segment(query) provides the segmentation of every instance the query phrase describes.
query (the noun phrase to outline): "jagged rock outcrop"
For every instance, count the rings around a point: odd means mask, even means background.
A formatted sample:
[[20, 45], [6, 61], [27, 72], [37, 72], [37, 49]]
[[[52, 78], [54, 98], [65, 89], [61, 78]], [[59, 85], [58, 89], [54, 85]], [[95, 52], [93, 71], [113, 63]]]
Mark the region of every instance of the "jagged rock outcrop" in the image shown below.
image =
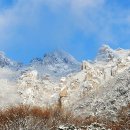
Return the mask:
[[[54, 94], [55, 96], [57, 92], [58, 93], [56, 89], [55, 88], [56, 84], [51, 82], [48, 80], [44, 80], [42, 81], [38, 79], [38, 72], [35, 70], [30, 70], [32, 71], [27, 71], [23, 72], [21, 76], [18, 81], [18, 92], [22, 100], [23, 105], [24, 104], [35, 105], [42, 106], [46, 106], [56, 104], [57, 100], [58, 101], [58, 97], [54, 96]], [[55, 99], [56, 97], [57, 99]]]
[[117, 55], [116, 51], [111, 48], [107, 45], [104, 44], [99, 50], [98, 55], [97, 53], [96, 61], [100, 62], [98, 61], [103, 62], [107, 62], [114, 61], [120, 58], [118, 54]]
[[[130, 62], [129, 57], [130, 51], [121, 49], [113, 50], [108, 46], [103, 46], [100, 50], [98, 54], [98, 57], [95, 62], [91, 63], [87, 61], [83, 61], [82, 67], [82, 71], [80, 71], [80, 72], [67, 77], [66, 81], [67, 95], [62, 101], [62, 103], [66, 108], [67, 106], [72, 109], [73, 109], [74, 113], [80, 115], [85, 115], [89, 116], [90, 115], [94, 115], [98, 116], [101, 115], [105, 115], [113, 120], [116, 120], [116, 114], [122, 105], [126, 105], [130, 102], [129, 91], [129, 72]], [[108, 54], [106, 56], [106, 52], [111, 54], [113, 58], [113, 60], [108, 59], [110, 58]]]
[[18, 81], [18, 85], [17, 83], [18, 89], [18, 94], [19, 94], [21, 98], [22, 104], [34, 105], [47, 107], [50, 106], [58, 106], [62, 107], [61, 101], [62, 99], [63, 98], [67, 96], [67, 89], [65, 85], [65, 81], [64, 77], [62, 78], [61, 79], [60, 84], [52, 82], [50, 79], [45, 79], [43, 80], [39, 79], [38, 74], [39, 73], [35, 70], [27, 70], [23, 72], [22, 73]]

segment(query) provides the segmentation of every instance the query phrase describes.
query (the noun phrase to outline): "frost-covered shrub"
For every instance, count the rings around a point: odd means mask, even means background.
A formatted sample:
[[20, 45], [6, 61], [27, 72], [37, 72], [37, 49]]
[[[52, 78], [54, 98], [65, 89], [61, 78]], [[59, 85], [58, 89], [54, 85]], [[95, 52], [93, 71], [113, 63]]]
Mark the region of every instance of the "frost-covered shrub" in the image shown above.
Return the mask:
[[69, 124], [65, 125], [60, 125], [58, 128], [58, 130], [80, 130], [82, 129], [75, 127], [77, 126], [71, 125], [67, 125]]
[[[104, 126], [98, 123], [92, 123], [91, 125], [87, 127], [87, 130], [106, 130], [106, 128], [104, 128]], [[109, 128], [109, 130], [110, 130], [110, 129]]]

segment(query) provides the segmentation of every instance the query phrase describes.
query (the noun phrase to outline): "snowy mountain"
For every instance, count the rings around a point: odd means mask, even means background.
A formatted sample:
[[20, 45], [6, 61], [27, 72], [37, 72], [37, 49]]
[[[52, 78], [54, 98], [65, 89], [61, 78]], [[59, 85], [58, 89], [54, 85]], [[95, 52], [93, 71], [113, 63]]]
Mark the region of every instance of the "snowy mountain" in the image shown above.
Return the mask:
[[67, 96], [62, 99], [62, 102], [64, 106], [71, 108], [71, 110], [73, 110], [75, 114], [85, 116], [99, 116], [104, 115], [112, 120], [116, 120], [116, 115], [118, 111], [119, 110], [120, 110], [122, 106], [127, 106], [130, 102], [130, 87], [129, 83], [130, 79], [130, 54], [130, 50], [119, 49], [115, 50], [111, 49], [110, 47], [105, 45], [106, 46], [101, 47], [96, 58], [96, 62], [92, 63], [91, 63], [87, 61], [83, 61], [82, 67], [82, 71], [72, 75], [71, 77], [67, 77], [65, 82], [64, 85], [66, 86], [67, 90]]
[[99, 50], [96, 57], [95, 61], [98, 62], [116, 62], [114, 63], [119, 62], [122, 60], [125, 60], [126, 58], [129, 59], [130, 54], [130, 50], [126, 50], [121, 48], [119, 48], [115, 50], [111, 48], [109, 47], [111, 46], [109, 46], [105, 44], [103, 45], [102, 46]]
[[[120, 106], [125, 106], [130, 103], [129, 90], [129, 79], [130, 57], [130, 50], [119, 49], [113, 50], [109, 46], [105, 45], [100, 48], [95, 62], [83, 61], [82, 66], [82, 70], [78, 71], [69, 75], [62, 77], [66, 70], [63, 66], [74, 67], [80, 64], [72, 57], [66, 53], [57, 51], [52, 53], [47, 54], [41, 59], [38, 58], [33, 60], [31, 63], [32, 67], [30, 71], [26, 71], [19, 80], [18, 85], [18, 90], [25, 104], [35, 104], [39, 106], [47, 106], [47, 104], [58, 104], [60, 98], [60, 102], [64, 108], [70, 109], [77, 115], [89, 116], [92, 115], [94, 116], [105, 115], [115, 121], [117, 111], [122, 107]], [[38, 78], [38, 74], [45, 72], [52, 75], [56, 74], [52, 70], [59, 70], [58, 75], [61, 78], [59, 82], [52, 81], [46, 75], [42, 80]], [[68, 68], [67, 71], [68, 74]]]
[[[14, 66], [14, 62], [13, 62], [1, 54], [0, 80], [1, 88], [0, 95], [2, 98], [1, 103], [2, 107], [12, 104], [26, 104], [40, 106], [49, 106], [60, 105], [67, 109], [69, 109], [74, 112], [74, 114], [87, 117], [88, 116], [95, 116], [104, 115], [112, 120], [116, 121], [116, 115], [118, 111], [123, 106], [127, 106], [130, 102], [130, 87], [129, 83], [130, 79], [130, 50], [121, 49], [121, 48], [115, 50], [111, 48], [107, 45], [103, 45], [99, 50], [94, 62], [84, 61], [80, 63], [69, 54], [63, 51], [56, 51], [45, 54], [43, 58], [36, 58], [32, 60], [30, 64], [23, 67], [17, 70], [7, 69], [6, 66]], [[7, 94], [10, 94], [12, 98], [8, 97]], [[5, 100], [9, 101], [4, 104]], [[15, 80], [11, 80], [15, 78]], [[52, 79], [49, 77], [53, 77]]]
[[23, 65], [10, 59], [6, 56], [4, 52], [0, 52], [0, 80], [4, 80], [2, 79], [7, 80], [13, 81], [16, 80], [18, 77], [20, 72], [18, 71], [22, 66]]
[[66, 52], [64, 51], [59, 50], [49, 53], [45, 54], [43, 58], [36, 58], [32, 60], [30, 65], [33, 69], [37, 70], [40, 75], [50, 75], [54, 77], [59, 77], [66, 76], [66, 75], [71, 73], [80, 71], [81, 67], [81, 63], [79, 62], [72, 56]]

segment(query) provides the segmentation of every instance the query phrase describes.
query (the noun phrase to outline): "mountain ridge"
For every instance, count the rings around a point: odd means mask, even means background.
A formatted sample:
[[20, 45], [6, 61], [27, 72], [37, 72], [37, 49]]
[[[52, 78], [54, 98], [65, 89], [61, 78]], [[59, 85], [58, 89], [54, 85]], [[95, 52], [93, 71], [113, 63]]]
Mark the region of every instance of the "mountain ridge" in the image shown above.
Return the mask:
[[[16, 104], [20, 104], [44, 107], [59, 105], [68, 110], [69, 109], [76, 115], [81, 115], [81, 116], [85, 115], [85, 117], [89, 116], [93, 116], [104, 115], [114, 121], [116, 120], [116, 115], [118, 110], [123, 106], [127, 106], [130, 101], [130, 84], [129, 86], [130, 75], [129, 71], [130, 65], [130, 50], [118, 49], [114, 50], [106, 45], [100, 48], [97, 56], [97, 60], [90, 62], [86, 60], [81, 63], [77, 62], [71, 55], [65, 52], [55, 52], [47, 54], [42, 58], [37, 58], [32, 61], [30, 65], [23, 67], [16, 71], [9, 71], [6, 67], [0, 68], [0, 71], [2, 75], [5, 75], [4, 78], [1, 76], [0, 80], [1, 88], [0, 96], [3, 101], [7, 99], [9, 100], [9, 104]], [[4, 107], [8, 106], [8, 102], [5, 102], [5, 104], [2, 103], [0, 107]], [[6, 95], [11, 94], [11, 99]], [[15, 80], [11, 80], [14, 78], [15, 76]], [[13, 89], [13, 93], [11, 90], [9, 89]]]

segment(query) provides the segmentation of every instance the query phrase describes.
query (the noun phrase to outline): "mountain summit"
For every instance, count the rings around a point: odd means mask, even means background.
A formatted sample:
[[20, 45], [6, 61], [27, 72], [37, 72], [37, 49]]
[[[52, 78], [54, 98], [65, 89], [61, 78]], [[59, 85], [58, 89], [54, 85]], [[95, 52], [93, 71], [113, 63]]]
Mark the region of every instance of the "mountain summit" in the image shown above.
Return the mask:
[[12, 59], [7, 58], [4, 52], [0, 52], [0, 67], [3, 67], [1, 68], [6, 67], [7, 67], [11, 68], [9, 67], [14, 68], [16, 68], [20, 65], [16, 62], [11, 60]]
[[106, 45], [105, 43], [104, 46], [103, 44], [101, 48], [100, 48], [96, 58], [96, 61], [108, 62], [113, 60], [114, 59], [120, 58], [119, 57], [116, 52], [116, 51], [111, 48], [109, 47], [111, 46]]
[[80, 62], [77, 61], [73, 56], [62, 50], [56, 50], [56, 51], [48, 53], [45, 54], [43, 58], [36, 58], [31, 61], [31, 67], [35, 69], [40, 73], [43, 74], [47, 74], [55, 76], [64, 76], [70, 73], [79, 71], [80, 69]]
[[43, 60], [44, 64], [48, 65], [52, 65], [62, 63], [72, 65], [76, 65], [80, 63], [73, 57], [73, 56], [62, 50], [56, 50], [58, 51], [53, 51], [55, 52], [45, 54]]

